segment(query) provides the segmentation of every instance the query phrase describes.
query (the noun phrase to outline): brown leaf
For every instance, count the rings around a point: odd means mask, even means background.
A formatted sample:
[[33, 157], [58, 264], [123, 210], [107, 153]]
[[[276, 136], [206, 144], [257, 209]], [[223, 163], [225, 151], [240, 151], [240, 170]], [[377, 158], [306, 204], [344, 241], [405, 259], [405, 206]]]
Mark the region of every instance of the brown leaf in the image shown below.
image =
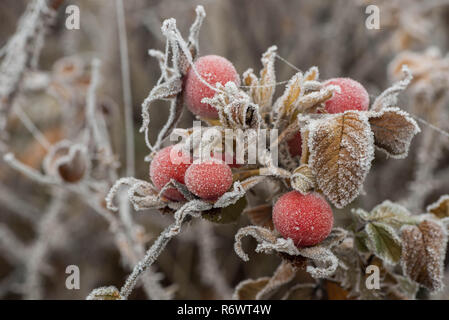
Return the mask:
[[270, 230], [274, 230], [274, 227], [272, 219], [272, 205], [266, 204], [262, 205], [247, 209], [244, 211], [248, 216], [252, 224], [266, 228]]
[[329, 300], [351, 300], [354, 299], [349, 297], [349, 292], [341, 287], [337, 283], [332, 281], [326, 280], [326, 287], [327, 295]]
[[444, 195], [440, 197], [438, 201], [428, 206], [426, 210], [430, 213], [434, 214], [436, 216], [441, 219], [444, 218], [449, 217], [449, 195]]
[[411, 279], [432, 291], [437, 291], [441, 289], [443, 285], [443, 265], [446, 249], [447, 236], [445, 231], [440, 224], [434, 221], [425, 220], [417, 226], [406, 226], [402, 228], [402, 257], [401, 257], [404, 273]]
[[316, 284], [312, 283], [308, 283], [302, 284], [302, 283], [294, 286], [290, 288], [286, 294], [284, 295], [283, 300], [317, 300], [318, 298], [316, 294]]
[[276, 46], [272, 46], [264, 53], [261, 60], [263, 65], [263, 68], [260, 73], [260, 78], [258, 82], [258, 87], [252, 89], [252, 94], [254, 102], [259, 105], [262, 110], [266, 108], [271, 106], [272, 101], [272, 97], [274, 93], [275, 89], [276, 79], [274, 67], [274, 63], [275, 61], [277, 48]]
[[278, 289], [283, 285], [291, 281], [295, 277], [296, 273], [296, 268], [291, 264], [287, 261], [283, 260], [276, 270], [272, 277], [263, 289], [257, 293], [256, 298], [258, 300], [263, 299], [267, 299]]
[[269, 277], [263, 277], [258, 279], [252, 280], [254, 279], [248, 279], [243, 281], [238, 284], [233, 295], [233, 300], [255, 300], [258, 293], [266, 286], [270, 279]]
[[375, 145], [390, 156], [394, 158], [406, 158], [410, 144], [412, 139], [420, 130], [414, 119], [410, 117], [407, 113], [395, 107], [393, 108], [386, 108], [370, 117], [369, 122], [374, 135]]
[[278, 114], [278, 118], [283, 118], [287, 116], [292, 114], [292, 110], [293, 111], [299, 97], [303, 94], [302, 89], [302, 85], [304, 80], [301, 72], [298, 72], [290, 79], [286, 87], [282, 96], [277, 99], [274, 105], [274, 108]]
[[309, 134], [308, 139], [309, 153], [309, 165], [312, 169], [316, 177], [317, 185], [337, 208], [342, 208], [348, 204], [357, 197], [367, 174], [370, 168], [374, 153], [373, 146], [373, 136], [369, 125], [367, 116], [362, 113], [354, 111], [346, 111], [345, 113], [336, 115], [330, 118], [324, 118], [313, 120], [308, 124], [308, 128]]

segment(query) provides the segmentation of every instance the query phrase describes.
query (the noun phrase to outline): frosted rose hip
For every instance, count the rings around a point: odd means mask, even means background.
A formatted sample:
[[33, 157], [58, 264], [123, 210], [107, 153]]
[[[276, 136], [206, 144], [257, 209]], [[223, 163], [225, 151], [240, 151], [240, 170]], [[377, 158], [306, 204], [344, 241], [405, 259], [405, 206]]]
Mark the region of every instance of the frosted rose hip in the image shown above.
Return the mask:
[[323, 85], [336, 85], [341, 88], [341, 92], [334, 91], [333, 97], [325, 102], [325, 110], [329, 113], [333, 114], [337, 113], [341, 113], [348, 110], [355, 110], [364, 111], [368, 110], [369, 106], [369, 96], [367, 92], [363, 86], [358, 82], [352, 79], [348, 78], [334, 78], [326, 81]]
[[[202, 117], [213, 119], [218, 119], [218, 112], [215, 108], [208, 104], [202, 103], [201, 100], [206, 97], [209, 98], [214, 97], [215, 91], [202, 82], [191, 67], [186, 75], [184, 91], [185, 93], [184, 99], [187, 106], [191, 112]], [[231, 62], [224, 58], [216, 55], [209, 55], [198, 58], [194, 64], [195, 68], [205, 81], [215, 88], [217, 81], [223, 85], [230, 81], [240, 85], [239, 75]]]
[[333, 224], [333, 215], [331, 207], [322, 196], [317, 193], [311, 193], [303, 195], [297, 191], [291, 191], [280, 197], [273, 208], [273, 222], [275, 227], [284, 238], [291, 238], [297, 247], [305, 247], [315, 245], [324, 240], [330, 234]]
[[[171, 152], [174, 146], [168, 146], [168, 147], [161, 149], [154, 157], [150, 165], [150, 176], [152, 181], [156, 188], [161, 189], [172, 179], [184, 184], [184, 176], [186, 171], [190, 165], [190, 155], [182, 153], [177, 153], [176, 149]], [[164, 196], [172, 200], [181, 201], [185, 199], [179, 191], [174, 188], [169, 188], [164, 192]]]
[[186, 172], [185, 177], [186, 186], [191, 192], [202, 199], [215, 200], [225, 193], [232, 185], [232, 172], [229, 166], [221, 160], [214, 159], [209, 161], [193, 163]]

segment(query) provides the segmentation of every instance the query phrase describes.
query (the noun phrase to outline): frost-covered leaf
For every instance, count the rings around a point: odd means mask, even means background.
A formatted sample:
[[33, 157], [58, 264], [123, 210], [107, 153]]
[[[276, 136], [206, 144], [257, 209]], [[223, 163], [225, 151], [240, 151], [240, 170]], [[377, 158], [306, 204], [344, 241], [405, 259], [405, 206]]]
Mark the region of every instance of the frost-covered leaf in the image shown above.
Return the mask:
[[202, 213], [202, 217], [205, 219], [215, 223], [224, 224], [231, 223], [237, 221], [243, 211], [247, 205], [247, 201], [245, 197], [242, 197], [235, 203], [223, 208], [214, 208], [210, 210], [206, 211]]
[[315, 266], [308, 265], [306, 270], [312, 277], [319, 278], [323, 278], [332, 275], [335, 271], [338, 265], [338, 260], [331, 250], [331, 248], [339, 243], [342, 239], [342, 234], [346, 235], [346, 231], [342, 229], [337, 229], [321, 244], [311, 247], [302, 248], [298, 249], [294, 244], [292, 239], [277, 238], [270, 230], [255, 226], [250, 226], [239, 229], [236, 234], [234, 247], [235, 251], [243, 261], [248, 261], [249, 257], [243, 250], [241, 241], [244, 236], [252, 236], [259, 243], [256, 248], [255, 252], [262, 252], [268, 254], [274, 252], [291, 256], [300, 256], [311, 259], [314, 262]]
[[[313, 91], [299, 98], [298, 103], [299, 109], [300, 111], [304, 111], [313, 107], [317, 106], [331, 98], [336, 87], [332, 86], [325, 86], [316, 91]], [[304, 84], [307, 85], [307, 83]]]
[[199, 5], [198, 5], [195, 10], [196, 14], [196, 18], [194, 22], [192, 24], [189, 31], [188, 44], [188, 46], [192, 55], [192, 59], [196, 59], [194, 58], [198, 55], [199, 49], [199, 32], [202, 25], [203, 21], [206, 16], [206, 13], [203, 6]]
[[237, 202], [240, 198], [244, 197], [247, 191], [265, 179], [265, 177], [258, 176], [254, 176], [247, 179], [243, 181], [235, 181], [233, 186], [233, 190], [227, 192], [220, 197], [214, 204], [214, 208], [221, 208], [226, 207]]
[[107, 286], [109, 287], [102, 287], [95, 289], [87, 296], [86, 300], [121, 300], [123, 299], [119, 291], [116, 287], [112, 286]]
[[303, 76], [301, 72], [298, 72], [289, 80], [282, 96], [277, 99], [274, 105], [274, 109], [277, 113], [279, 118], [283, 118], [287, 115], [290, 115], [295, 108], [297, 101], [302, 94]]
[[379, 222], [387, 224], [395, 228], [399, 228], [404, 224], [417, 222], [417, 217], [411, 216], [410, 212], [404, 207], [398, 204], [392, 202], [388, 200], [386, 200], [372, 209], [370, 213], [367, 212], [361, 209], [357, 209], [352, 211], [355, 215], [361, 218], [362, 220], [370, 222]]
[[160, 131], [154, 145], [156, 149], [161, 145], [163, 140], [168, 137], [169, 137], [172, 132], [175, 128], [178, 123], [183, 111], [183, 96], [181, 91], [176, 97], [176, 98], [171, 101], [169, 116], [164, 126]]
[[331, 250], [325, 247], [317, 245], [317, 246], [304, 248], [300, 250], [300, 255], [310, 259], [314, 261], [318, 266], [314, 267], [309, 265], [306, 270], [313, 278], [324, 278], [332, 275], [336, 270], [338, 266], [338, 261], [337, 257], [333, 254]]
[[432, 291], [438, 291], [442, 289], [443, 285], [443, 275], [444, 260], [446, 251], [447, 239], [447, 235], [445, 230], [437, 221], [425, 220], [417, 226], [404, 226], [401, 231], [402, 244], [403, 244], [401, 260], [404, 274], [421, 285]]
[[441, 219], [449, 217], [449, 195], [444, 195], [440, 197], [438, 201], [430, 205], [426, 208], [426, 211], [433, 214], [439, 218]]
[[294, 170], [291, 177], [291, 184], [292, 188], [298, 191], [302, 194], [305, 194], [311, 191], [316, 185], [316, 179], [313, 173], [311, 168], [307, 165], [303, 164]]
[[264, 277], [253, 280], [249, 279], [245, 280], [239, 283], [235, 289], [232, 299], [235, 300], [255, 300], [258, 293], [266, 286], [270, 279], [269, 277]]
[[369, 223], [365, 226], [365, 230], [368, 236], [368, 240], [367, 244], [370, 249], [380, 258], [388, 263], [393, 264], [398, 263], [401, 257], [401, 241], [395, 230], [391, 227], [383, 223], [373, 222], [374, 223]]
[[401, 80], [395, 83], [390, 87], [381, 93], [375, 100], [371, 107], [371, 111], [379, 111], [384, 108], [391, 107], [397, 105], [397, 97], [401, 92], [407, 88], [413, 78], [412, 74], [407, 66], [402, 66], [402, 70], [404, 74], [404, 79]]
[[243, 212], [247, 214], [247, 215], [252, 224], [271, 230], [274, 230], [274, 227], [272, 219], [272, 205], [270, 204], [264, 204], [262, 205], [247, 209]]
[[250, 94], [254, 103], [258, 105], [263, 110], [271, 107], [272, 99], [275, 90], [276, 82], [276, 78], [274, 66], [276, 56], [277, 46], [272, 46], [264, 53], [261, 60], [263, 67], [260, 73], [260, 77], [259, 79], [253, 74], [251, 69], [244, 73], [243, 77], [245, 85], [250, 86]]
[[329, 118], [311, 120], [308, 125], [308, 148], [310, 153], [309, 160], [309, 165], [315, 174], [318, 186], [337, 208], [342, 208], [348, 204], [357, 197], [363, 184], [365, 178], [370, 168], [374, 153], [373, 148], [373, 136], [366, 115], [362, 113], [353, 111], [347, 111]]
[[256, 298], [258, 300], [271, 298], [270, 297], [273, 293], [283, 285], [288, 283], [295, 277], [296, 273], [296, 268], [291, 264], [287, 261], [283, 260], [276, 270], [272, 276], [269, 281], [263, 289], [257, 293]]
[[420, 286], [415, 282], [406, 277], [396, 274], [392, 274], [396, 282], [396, 284], [392, 286], [388, 289], [389, 293], [388, 298], [393, 299], [404, 300], [415, 299], [417, 293]]
[[393, 108], [385, 108], [378, 112], [370, 116], [369, 121], [372, 130], [374, 134], [374, 141], [376, 146], [393, 158], [406, 158], [412, 138], [421, 131], [413, 118], [406, 112], [395, 107]]
[[239, 229], [235, 236], [234, 250], [240, 258], [244, 261], [249, 261], [249, 257], [244, 251], [242, 247], [242, 238], [246, 236], [251, 236], [256, 239], [260, 243], [269, 243], [273, 244], [276, 243], [276, 236], [269, 230], [261, 227], [253, 226], [250, 226]]
[[167, 204], [163, 201], [159, 195], [159, 193], [154, 186], [146, 181], [137, 179], [132, 177], [122, 178], [116, 181], [108, 193], [105, 199], [108, 210], [116, 211], [119, 209], [114, 205], [113, 200], [119, 190], [121, 186], [128, 186], [128, 200], [133, 204], [135, 211], [151, 208], [164, 208]]

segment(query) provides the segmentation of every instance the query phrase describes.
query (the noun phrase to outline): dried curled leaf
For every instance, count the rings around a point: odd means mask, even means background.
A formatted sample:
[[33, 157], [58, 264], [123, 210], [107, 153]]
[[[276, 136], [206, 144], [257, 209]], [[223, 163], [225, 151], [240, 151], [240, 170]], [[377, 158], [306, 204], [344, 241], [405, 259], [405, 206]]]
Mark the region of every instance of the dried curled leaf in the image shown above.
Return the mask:
[[367, 233], [368, 237], [367, 245], [371, 250], [376, 255], [387, 263], [394, 264], [398, 263], [401, 257], [401, 240], [393, 228], [386, 224], [377, 222], [369, 223], [365, 226], [365, 232]]
[[261, 117], [259, 111], [259, 105], [252, 103], [250, 97], [243, 91], [238, 88], [234, 82], [227, 82], [224, 86], [217, 82], [217, 90], [218, 90], [212, 98], [203, 98], [201, 102], [210, 104], [218, 110], [220, 122], [225, 128], [242, 129], [254, 129], [259, 128], [261, 121]]
[[320, 244], [315, 246], [298, 249], [294, 244], [292, 239], [277, 238], [270, 230], [255, 226], [249, 226], [239, 229], [235, 236], [234, 250], [243, 261], [248, 261], [249, 257], [243, 250], [241, 241], [244, 236], [252, 236], [259, 243], [256, 248], [256, 252], [270, 253], [275, 252], [292, 256], [301, 256], [312, 260], [316, 266], [307, 266], [307, 271], [313, 278], [323, 278], [332, 275], [338, 267], [338, 260], [330, 249], [341, 242], [347, 234], [345, 230], [338, 228], [333, 229], [330, 235]]
[[449, 195], [444, 195], [440, 197], [438, 201], [428, 206], [426, 210], [430, 213], [434, 214], [436, 216], [441, 219], [449, 217]]
[[107, 286], [109, 287], [101, 287], [93, 290], [86, 298], [86, 300], [121, 300], [123, 299], [119, 291], [116, 287], [112, 286]]
[[401, 92], [407, 88], [413, 78], [412, 74], [409, 68], [406, 65], [402, 66], [402, 71], [404, 75], [403, 79], [395, 83], [384, 91], [376, 98], [371, 107], [371, 110], [375, 111], [379, 111], [383, 108], [391, 107], [397, 105], [397, 97]]
[[357, 197], [361, 189], [366, 176], [369, 171], [374, 154], [373, 145], [373, 135], [369, 125], [367, 116], [363, 113], [352, 111], [347, 111], [329, 118], [311, 120], [308, 125], [308, 149], [310, 153], [309, 160], [309, 165], [315, 174], [318, 186], [337, 208], [342, 208], [348, 204]]
[[244, 197], [247, 191], [265, 179], [265, 177], [259, 176], [255, 176], [247, 179], [243, 181], [235, 181], [233, 186], [233, 190], [227, 192], [220, 197], [214, 204], [213, 208], [223, 208], [233, 204], [237, 202], [240, 198]]
[[425, 220], [417, 226], [406, 226], [402, 228], [401, 236], [403, 245], [401, 258], [404, 274], [416, 282], [432, 291], [438, 291], [442, 289], [443, 285], [443, 265], [446, 250], [447, 240], [447, 235], [445, 230], [437, 221]]
[[302, 194], [305, 194], [312, 190], [316, 185], [316, 179], [313, 173], [311, 168], [307, 165], [303, 164], [294, 170], [291, 177], [291, 184], [292, 188], [298, 191]]
[[266, 285], [262, 290], [257, 293], [256, 298], [258, 300], [271, 298], [270, 297], [273, 293], [283, 285], [289, 283], [295, 277], [297, 268], [291, 264], [287, 261], [283, 260], [276, 270], [275, 272]]
[[271, 107], [273, 94], [274, 94], [276, 83], [276, 78], [274, 66], [276, 56], [277, 46], [272, 46], [264, 53], [261, 60], [262, 62], [263, 68], [260, 72], [260, 77], [258, 80], [251, 69], [246, 71], [243, 76], [245, 85], [250, 87], [249, 92], [252, 98], [253, 102], [259, 106], [263, 110], [269, 107]]
[[119, 189], [123, 186], [128, 186], [128, 198], [131, 203], [136, 211], [141, 210], [152, 208], [163, 208], [168, 204], [163, 201], [159, 195], [160, 192], [156, 190], [154, 186], [149, 183], [148, 182], [130, 177], [126, 178], [122, 178], [116, 181], [114, 185], [112, 186], [105, 199], [106, 200], [107, 208], [112, 211], [116, 211], [119, 209], [113, 204], [113, 200]]
[[232, 299], [235, 300], [255, 300], [258, 293], [266, 286], [270, 279], [269, 277], [264, 277], [253, 280], [254, 279], [248, 279], [241, 282], [236, 286]]
[[283, 118], [287, 116], [292, 114], [299, 98], [303, 93], [303, 84], [304, 80], [302, 72], [298, 72], [289, 80], [282, 96], [277, 99], [274, 105], [274, 109], [278, 114], [278, 118]]
[[409, 149], [412, 138], [421, 131], [414, 119], [410, 117], [410, 115], [396, 107], [391, 108], [385, 108], [369, 117], [369, 122], [374, 135], [374, 142], [377, 147], [391, 157], [400, 159], [406, 157]]
[[317, 299], [316, 292], [316, 284], [312, 283], [307, 283], [303, 284], [298, 284], [290, 288], [287, 293], [286, 293], [282, 299], [283, 300], [315, 300]]
[[247, 300], [249, 299], [254, 300], [269, 299], [272, 294], [283, 285], [291, 281], [295, 277], [296, 273], [296, 268], [286, 261], [282, 261], [274, 273], [272, 277], [265, 277], [254, 280], [249, 279], [241, 282], [242, 283], [238, 284], [233, 295], [233, 299], [243, 300]]

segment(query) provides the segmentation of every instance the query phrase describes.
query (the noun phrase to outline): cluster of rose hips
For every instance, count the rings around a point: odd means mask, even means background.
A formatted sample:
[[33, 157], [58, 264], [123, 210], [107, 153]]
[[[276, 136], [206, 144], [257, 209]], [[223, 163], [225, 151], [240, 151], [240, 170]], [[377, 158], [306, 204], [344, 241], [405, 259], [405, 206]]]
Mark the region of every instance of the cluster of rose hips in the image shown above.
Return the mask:
[[[233, 179], [231, 167], [216, 156], [211, 160], [191, 163], [189, 156], [180, 153], [181, 161], [172, 161], [171, 153], [174, 146], [169, 146], [159, 151], [152, 160], [150, 170], [151, 179], [156, 188], [161, 189], [172, 179], [185, 185], [189, 191], [204, 200], [216, 200], [231, 187]], [[328, 236], [333, 226], [333, 213], [329, 204], [319, 193], [313, 192], [304, 195], [297, 191], [290, 191], [279, 198], [274, 206], [272, 214], [273, 222], [276, 229], [283, 237], [292, 239], [297, 247], [304, 247], [318, 244]], [[212, 106], [206, 103], [202, 103], [202, 98], [212, 98], [216, 92], [204, 83], [204, 80], [213, 87], [218, 83], [225, 84], [230, 81], [239, 86], [240, 82], [239, 75], [231, 62], [222, 57], [214, 55], [199, 57], [194, 64], [196, 71], [190, 68], [184, 80], [184, 101], [189, 110], [196, 115], [208, 119], [218, 119], [218, 111]], [[347, 78], [336, 78], [325, 81], [324, 85], [336, 85], [341, 89], [335, 91], [333, 97], [325, 102], [325, 112], [332, 114], [341, 113], [348, 110], [366, 111], [369, 107], [369, 97], [367, 92], [361, 84], [354, 80]], [[300, 156], [302, 143], [299, 131], [287, 142], [291, 156]], [[168, 188], [164, 193], [165, 197], [176, 202], [185, 200], [183, 195], [175, 188]], [[198, 73], [203, 79], [199, 79]]]

